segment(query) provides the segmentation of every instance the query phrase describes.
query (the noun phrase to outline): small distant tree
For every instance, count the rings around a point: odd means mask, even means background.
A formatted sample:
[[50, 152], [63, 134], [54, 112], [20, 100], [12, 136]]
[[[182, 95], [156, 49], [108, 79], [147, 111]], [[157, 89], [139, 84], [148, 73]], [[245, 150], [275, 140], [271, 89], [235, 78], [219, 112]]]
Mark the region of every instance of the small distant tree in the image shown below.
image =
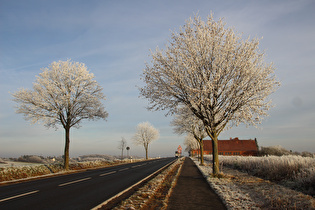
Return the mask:
[[203, 123], [199, 118], [194, 115], [188, 107], [182, 106], [184, 107], [179, 108], [176, 113], [173, 120], [171, 121], [171, 125], [175, 127], [174, 128], [175, 133], [180, 134], [180, 135], [185, 133], [187, 134], [191, 134], [195, 139], [198, 143], [200, 151], [200, 165], [204, 165], [204, 160], [203, 153], [204, 149], [203, 144], [203, 140], [207, 135], [204, 124]]
[[148, 122], [142, 122], [144, 123], [139, 123], [137, 126], [135, 135], [133, 136], [133, 140], [134, 144], [139, 145], [143, 145], [145, 150], [146, 155], [146, 159], [148, 159], [148, 152], [149, 144], [153, 141], [159, 138], [159, 131], [155, 128]]
[[118, 149], [122, 150], [121, 151], [121, 159], [123, 159], [123, 152], [127, 145], [127, 142], [123, 136], [120, 142], [119, 140], [119, 144]]
[[57, 129], [60, 124], [65, 130], [64, 169], [69, 170], [69, 156], [70, 134], [70, 128], [74, 127], [79, 129], [81, 121], [85, 119], [91, 120], [102, 119], [106, 119], [108, 114], [105, 110], [101, 100], [105, 100], [105, 96], [102, 92], [102, 88], [94, 79], [94, 75], [88, 71], [86, 66], [83, 63], [68, 61], [64, 61], [54, 62], [47, 68], [42, 69], [42, 73], [40, 73], [33, 85], [33, 90], [21, 89], [11, 95], [15, 98], [13, 100], [18, 103], [16, 112], [19, 113], [24, 114], [25, 118], [33, 123], [41, 121], [46, 127], [53, 127]]
[[302, 157], [312, 157], [313, 159], [314, 155], [315, 154], [311, 154], [313, 153], [307, 151], [303, 151], [301, 154]]
[[235, 34], [232, 28], [226, 28], [222, 19], [215, 21], [211, 14], [204, 23], [197, 14], [193, 19], [188, 19], [183, 27], [177, 32], [171, 33], [171, 40], [165, 50], [156, 49], [151, 55], [152, 59], [151, 64], [147, 64], [143, 72], [142, 78], [146, 85], [140, 89], [140, 94], [149, 100], [149, 110], [168, 110], [169, 115], [175, 113], [179, 106], [187, 106], [204, 124], [206, 132], [212, 140], [213, 156], [213, 175], [219, 175], [218, 138], [219, 134], [226, 129], [243, 123], [247, 125], [258, 125], [271, 106], [268, 96], [276, 90], [279, 84], [275, 77], [273, 64], [264, 63], [264, 54], [259, 51], [259, 40], [242, 39], [240, 35]]

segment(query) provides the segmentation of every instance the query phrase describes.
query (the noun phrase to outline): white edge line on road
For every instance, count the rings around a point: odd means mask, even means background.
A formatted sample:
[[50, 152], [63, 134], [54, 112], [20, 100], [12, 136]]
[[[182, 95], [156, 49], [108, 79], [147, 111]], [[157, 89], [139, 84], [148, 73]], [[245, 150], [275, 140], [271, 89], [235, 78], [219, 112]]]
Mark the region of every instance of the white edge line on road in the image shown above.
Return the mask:
[[98, 176], [103, 176], [111, 174], [116, 173], [116, 171], [111, 171], [113, 172], [103, 173], [105, 174], [101, 174]]
[[87, 177], [89, 178], [85, 178], [83, 179], [77, 180], [70, 182], [65, 183], [58, 185], [59, 187], [71, 184], [83, 181], [91, 179], [91, 177]]
[[155, 174], [158, 173], [176, 161], [171, 161], [171, 162], [167, 164], [161, 168], [149, 175], [133, 185], [110, 198], [105, 201], [97, 206], [91, 209], [92, 210], [96, 210], [100, 209], [100, 208], [108, 203], [112, 200], [120, 196], [126, 192], [130, 190], [134, 187], [141, 183], [142, 182], [148, 179]]
[[16, 198], [28, 195], [33, 194], [39, 192], [39, 190], [35, 190], [37, 191], [34, 191], [22, 194], [18, 195], [3, 199], [0, 200], [0, 202], [2, 202]]

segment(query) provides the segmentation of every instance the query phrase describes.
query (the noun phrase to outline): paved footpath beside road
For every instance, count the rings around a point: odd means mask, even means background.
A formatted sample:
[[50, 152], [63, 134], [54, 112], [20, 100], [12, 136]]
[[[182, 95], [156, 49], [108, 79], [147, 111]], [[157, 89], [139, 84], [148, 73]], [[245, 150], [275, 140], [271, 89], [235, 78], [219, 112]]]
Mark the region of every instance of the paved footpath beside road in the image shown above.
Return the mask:
[[225, 210], [226, 208], [218, 196], [211, 188], [197, 167], [194, 163], [190, 158], [185, 158], [184, 164], [183, 164], [181, 172], [178, 178], [177, 183], [170, 197], [167, 210], [192, 210], [190, 209], [198, 210], [196, 209], [209, 210], [213, 209], [216, 210]]

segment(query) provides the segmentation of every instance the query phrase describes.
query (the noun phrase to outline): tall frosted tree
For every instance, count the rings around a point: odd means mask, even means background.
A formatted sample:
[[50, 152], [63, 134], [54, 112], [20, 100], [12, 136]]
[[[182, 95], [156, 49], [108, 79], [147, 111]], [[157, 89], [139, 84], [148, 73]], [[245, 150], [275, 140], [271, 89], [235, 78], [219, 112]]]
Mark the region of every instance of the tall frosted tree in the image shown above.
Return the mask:
[[145, 150], [146, 155], [146, 159], [148, 159], [148, 154], [149, 144], [153, 141], [159, 138], [159, 131], [148, 122], [142, 122], [144, 123], [140, 123], [137, 125], [136, 132], [133, 137], [134, 144], [139, 145], [143, 145]]
[[140, 89], [140, 94], [149, 100], [149, 110], [168, 110], [169, 115], [175, 113], [179, 105], [187, 106], [204, 124], [206, 132], [212, 140], [213, 148], [213, 174], [219, 174], [218, 144], [218, 137], [223, 130], [243, 123], [247, 125], [255, 125], [259, 124], [271, 106], [268, 96], [276, 90], [279, 84], [275, 77], [273, 64], [264, 63], [264, 53], [260, 52], [258, 47], [259, 39], [249, 39], [243, 40], [241, 36], [235, 33], [232, 28], [228, 28], [222, 19], [215, 21], [211, 14], [204, 23], [198, 15], [194, 17], [187, 20], [185, 25], [180, 28], [178, 32], [172, 32], [170, 40], [164, 51], [158, 48], [151, 55], [151, 62], [147, 64], [143, 72], [142, 78], [145, 83], [144, 87]]
[[106, 119], [108, 115], [101, 101], [105, 100], [105, 96], [102, 92], [102, 88], [94, 79], [94, 75], [88, 71], [87, 67], [83, 63], [68, 61], [52, 62], [48, 68], [42, 69], [42, 72], [36, 77], [36, 81], [33, 85], [33, 90], [29, 90], [23, 88], [12, 94], [14, 98], [13, 100], [18, 103], [16, 112], [24, 115], [26, 119], [31, 121], [31, 123], [41, 122], [47, 127], [57, 128], [60, 124], [65, 130], [64, 169], [69, 170], [69, 156], [70, 134], [70, 128], [74, 127], [79, 128], [82, 120], [86, 119], [91, 120], [102, 119]]

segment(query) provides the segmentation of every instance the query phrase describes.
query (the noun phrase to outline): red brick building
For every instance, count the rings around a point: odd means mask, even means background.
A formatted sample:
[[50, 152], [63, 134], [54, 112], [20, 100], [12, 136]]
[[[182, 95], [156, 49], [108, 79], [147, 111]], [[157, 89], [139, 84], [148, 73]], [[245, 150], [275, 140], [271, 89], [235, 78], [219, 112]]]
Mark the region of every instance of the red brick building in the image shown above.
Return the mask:
[[[232, 155], [253, 156], [257, 156], [258, 152], [258, 146], [256, 138], [254, 139], [256, 140], [240, 140], [237, 138], [232, 139], [232, 138], [229, 140], [218, 140], [218, 149], [219, 155], [227, 155], [231, 156]], [[203, 140], [204, 148], [204, 153], [205, 155], [212, 154], [212, 140]], [[200, 153], [200, 152], [199, 148], [198, 150], [192, 150], [190, 154], [194, 156]]]

